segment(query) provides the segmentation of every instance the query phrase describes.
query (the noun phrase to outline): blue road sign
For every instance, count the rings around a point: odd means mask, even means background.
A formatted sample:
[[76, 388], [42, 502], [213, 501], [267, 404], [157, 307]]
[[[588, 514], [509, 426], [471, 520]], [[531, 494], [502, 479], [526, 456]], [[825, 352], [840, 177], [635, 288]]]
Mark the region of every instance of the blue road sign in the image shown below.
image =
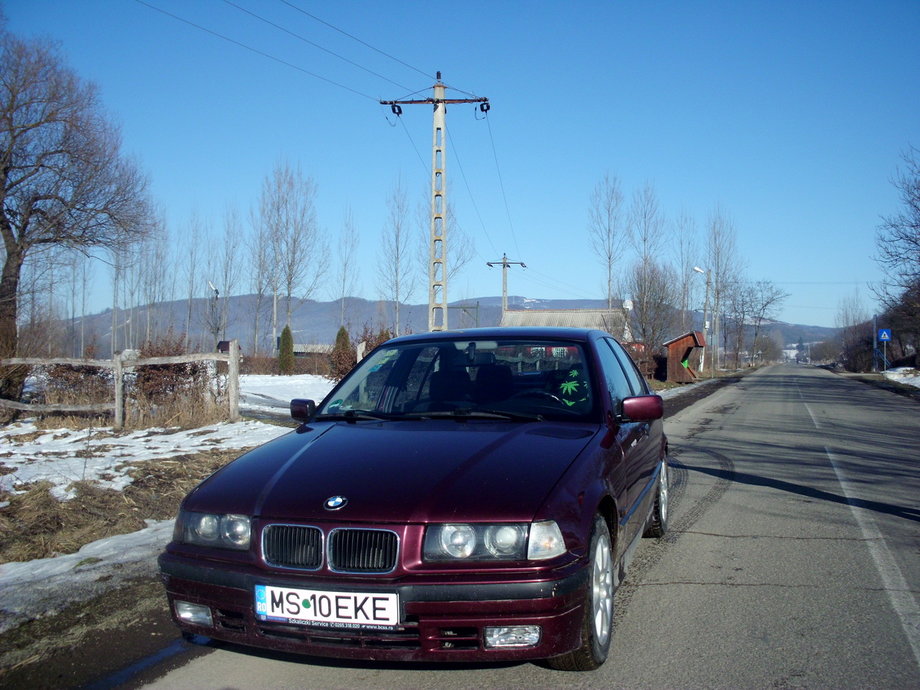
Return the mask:
[[878, 340], [882, 342], [886, 342], [891, 341], [892, 337], [891, 329], [878, 329]]

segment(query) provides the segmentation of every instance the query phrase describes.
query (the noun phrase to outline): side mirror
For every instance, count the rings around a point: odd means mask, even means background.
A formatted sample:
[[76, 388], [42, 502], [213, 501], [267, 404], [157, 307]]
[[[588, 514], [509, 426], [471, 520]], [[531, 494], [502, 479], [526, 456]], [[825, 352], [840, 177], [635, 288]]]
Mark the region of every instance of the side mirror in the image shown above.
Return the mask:
[[290, 402], [290, 413], [292, 418], [297, 421], [306, 422], [313, 418], [316, 412], [316, 404], [313, 400], [307, 399], [292, 399]]
[[620, 421], [627, 422], [648, 422], [663, 418], [663, 401], [661, 397], [657, 395], [646, 395], [626, 398], [622, 401], [622, 410], [620, 416]]

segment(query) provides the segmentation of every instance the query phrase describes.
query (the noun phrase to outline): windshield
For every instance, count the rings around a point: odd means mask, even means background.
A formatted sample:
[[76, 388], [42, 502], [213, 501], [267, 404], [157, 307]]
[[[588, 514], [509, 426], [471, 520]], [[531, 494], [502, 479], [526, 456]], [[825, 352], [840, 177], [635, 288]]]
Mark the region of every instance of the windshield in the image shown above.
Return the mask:
[[422, 418], [440, 416], [498, 418], [525, 420], [549, 419], [573, 421], [594, 420], [594, 402], [584, 350], [581, 344], [568, 341], [539, 341], [516, 338], [477, 340], [463, 339], [410, 343], [380, 348], [358, 365], [331, 399], [318, 410], [318, 415], [356, 417], [358, 413], [389, 418]]

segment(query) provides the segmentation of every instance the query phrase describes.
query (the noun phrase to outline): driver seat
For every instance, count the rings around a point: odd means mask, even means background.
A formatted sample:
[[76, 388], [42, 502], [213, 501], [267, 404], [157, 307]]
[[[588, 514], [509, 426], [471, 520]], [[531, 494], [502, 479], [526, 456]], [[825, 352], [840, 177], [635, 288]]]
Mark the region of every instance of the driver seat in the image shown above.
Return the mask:
[[513, 375], [510, 367], [503, 365], [489, 364], [479, 366], [473, 386], [473, 400], [478, 403], [491, 403], [509, 398], [513, 392]]

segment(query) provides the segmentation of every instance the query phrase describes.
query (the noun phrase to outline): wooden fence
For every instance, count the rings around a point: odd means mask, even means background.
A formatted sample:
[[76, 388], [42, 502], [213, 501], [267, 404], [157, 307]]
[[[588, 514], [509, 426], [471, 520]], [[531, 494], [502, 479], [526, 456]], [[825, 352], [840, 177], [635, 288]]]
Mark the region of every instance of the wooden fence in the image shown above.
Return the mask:
[[114, 412], [114, 427], [120, 429], [124, 426], [125, 411], [124, 378], [127, 373], [139, 366], [177, 364], [205, 361], [228, 361], [228, 404], [230, 421], [239, 421], [239, 370], [240, 354], [238, 340], [232, 340], [229, 344], [229, 353], [203, 353], [173, 356], [154, 357], [141, 359], [125, 358], [122, 354], [118, 354], [111, 360], [64, 358], [47, 359], [35, 358], [16, 358], [0, 359], [0, 366], [20, 365], [39, 366], [61, 365], [86, 366], [112, 369], [114, 382], [114, 401], [110, 403], [88, 404], [83, 405], [71, 404], [28, 404], [10, 400], [0, 399], [0, 406], [31, 412]]

